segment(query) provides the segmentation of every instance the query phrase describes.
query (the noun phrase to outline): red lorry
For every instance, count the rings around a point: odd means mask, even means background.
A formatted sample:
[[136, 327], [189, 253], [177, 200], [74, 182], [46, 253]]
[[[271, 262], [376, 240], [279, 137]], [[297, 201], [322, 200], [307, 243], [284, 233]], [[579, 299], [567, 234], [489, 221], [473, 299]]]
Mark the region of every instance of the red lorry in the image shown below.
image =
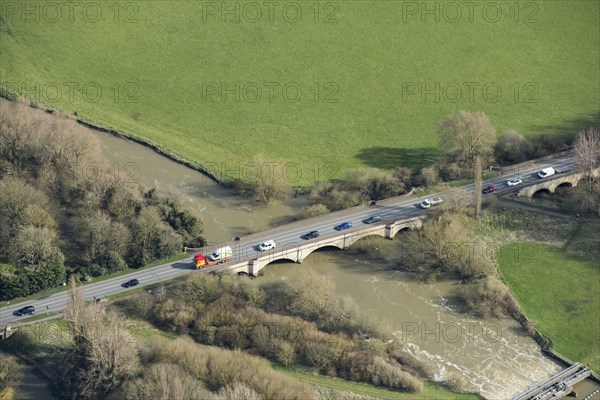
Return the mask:
[[207, 256], [200, 253], [195, 255], [194, 260], [194, 264], [196, 269], [200, 269], [223, 263], [229, 261], [233, 257], [233, 253], [231, 247], [227, 246], [226, 247], [220, 248], [216, 250], [211, 254]]

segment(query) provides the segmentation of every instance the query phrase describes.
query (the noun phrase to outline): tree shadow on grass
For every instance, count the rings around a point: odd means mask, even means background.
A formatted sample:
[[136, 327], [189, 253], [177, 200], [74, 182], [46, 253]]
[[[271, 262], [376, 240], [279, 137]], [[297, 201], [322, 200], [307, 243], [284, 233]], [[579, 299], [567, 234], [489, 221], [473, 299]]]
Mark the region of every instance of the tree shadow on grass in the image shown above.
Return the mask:
[[581, 115], [564, 121], [559, 124], [549, 125], [533, 125], [526, 127], [533, 135], [531, 136], [544, 136], [544, 134], [555, 134], [567, 136], [574, 136], [581, 130], [590, 127], [600, 127], [600, 112], [598, 112], [585, 115]]
[[380, 146], [363, 149], [355, 156], [364, 163], [370, 166], [385, 169], [393, 169], [397, 167], [408, 167], [417, 170], [433, 163], [443, 155], [443, 152], [438, 149], [433, 147], [419, 148], [412, 149], [387, 147]]

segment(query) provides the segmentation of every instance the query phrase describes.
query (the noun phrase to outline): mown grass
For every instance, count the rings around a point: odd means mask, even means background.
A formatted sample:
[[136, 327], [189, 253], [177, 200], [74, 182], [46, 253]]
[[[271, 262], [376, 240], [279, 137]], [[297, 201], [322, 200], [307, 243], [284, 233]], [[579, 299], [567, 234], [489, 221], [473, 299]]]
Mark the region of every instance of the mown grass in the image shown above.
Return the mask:
[[[41, 18], [26, 17], [23, 2], [16, 2], [16, 12], [6, 13], [0, 25], [0, 69], [4, 87], [29, 94], [33, 99], [52, 108], [77, 113], [78, 118], [127, 133], [211, 171], [218, 177], [244, 175], [242, 165], [259, 152], [281, 163], [298, 163], [288, 175], [291, 184], [307, 186], [316, 180], [337, 177], [342, 170], [359, 166], [392, 168], [398, 165], [420, 167], [439, 155], [435, 127], [443, 117], [463, 109], [487, 112], [498, 130], [515, 129], [527, 135], [553, 131], [572, 134], [582, 127], [596, 124], [600, 92], [597, 51], [599, 10], [595, 1], [530, 1], [500, 2], [501, 19], [492, 23], [479, 6], [472, 21], [464, 5], [460, 21], [452, 24], [442, 17], [407, 14], [406, 1], [300, 2], [303, 18], [295, 24], [285, 21], [280, 4], [271, 23], [265, 7], [257, 23], [203, 14], [206, 1], [99, 3], [101, 19], [94, 23], [86, 22], [79, 4], [71, 22], [66, 5], [58, 22], [43, 14], [42, 2], [33, 6]], [[255, 82], [263, 93], [256, 103], [246, 100], [253, 94], [221, 98], [221, 83], [232, 89], [238, 82], [241, 89]], [[296, 103], [285, 99], [281, 89], [292, 82], [300, 87], [302, 95]], [[265, 81], [279, 84], [271, 101]], [[219, 94], [207, 96], [207, 87], [216, 82]], [[67, 82], [81, 87], [70, 97]], [[336, 23], [323, 22], [334, 8]], [[438, 85], [439, 96], [423, 93]], [[315, 23], [315, 3], [321, 12]], [[474, 84], [473, 96], [465, 82]], [[574, 27], [563, 31], [556, 26]], [[337, 102], [324, 101], [328, 95]], [[115, 4], [121, 12], [115, 16]]]
[[522, 308], [525, 315], [536, 324], [541, 333], [552, 340], [555, 350], [573, 360], [588, 364], [596, 371], [600, 371], [600, 266], [597, 259], [583, 258], [568, 254], [563, 250], [548, 245], [529, 243], [527, 255], [522, 252], [522, 243], [514, 243], [502, 247], [498, 254], [501, 276], [508, 285]]

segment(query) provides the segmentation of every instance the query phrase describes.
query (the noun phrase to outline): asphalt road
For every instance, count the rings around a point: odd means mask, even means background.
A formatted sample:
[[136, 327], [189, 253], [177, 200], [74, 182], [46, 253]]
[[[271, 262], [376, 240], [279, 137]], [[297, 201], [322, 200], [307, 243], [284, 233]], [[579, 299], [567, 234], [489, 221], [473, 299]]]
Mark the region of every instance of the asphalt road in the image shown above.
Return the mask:
[[[215, 244], [207, 247], [205, 254], [215, 248], [230, 244], [234, 252], [232, 262], [256, 257], [260, 252], [255, 249], [256, 245], [266, 240], [274, 239], [278, 247], [285, 246], [289, 248], [295, 243], [307, 243], [300, 236], [310, 231], [317, 230], [321, 233], [320, 239], [341, 234], [332, 227], [346, 221], [352, 222], [353, 227], [343, 233], [359, 228], [367, 217], [378, 214], [382, 219], [381, 224], [403, 217], [410, 217], [429, 212], [418, 207], [424, 198], [442, 197], [445, 202], [464, 192], [455, 189], [416, 199], [396, 198], [384, 200], [370, 207], [361, 206], [286, 225], [264, 232], [251, 235], [234, 242]], [[192, 264], [192, 256], [183, 260], [141, 270], [130, 274], [83, 286], [84, 300], [90, 300], [129, 290], [120, 286], [123, 283], [134, 278], [139, 279], [141, 285], [153, 284], [196, 271]], [[497, 187], [497, 195], [518, 191], [521, 187], [541, 183], [536, 174], [540, 169], [552, 166], [558, 171], [572, 171], [578, 169], [571, 155], [549, 161], [537, 163], [533, 160], [531, 168], [520, 171], [518, 175], [522, 178], [523, 183], [515, 188], [506, 185], [507, 179], [514, 178], [512, 174], [484, 181], [484, 187], [491, 184]], [[34, 305], [37, 314], [51, 311], [60, 312], [67, 306], [70, 292], [66, 291], [33, 300], [0, 308], [0, 327], [23, 318], [13, 315], [14, 311], [25, 306]], [[227, 263], [202, 270], [208, 272], [228, 267]], [[474, 185], [470, 184], [461, 188], [472, 194]]]

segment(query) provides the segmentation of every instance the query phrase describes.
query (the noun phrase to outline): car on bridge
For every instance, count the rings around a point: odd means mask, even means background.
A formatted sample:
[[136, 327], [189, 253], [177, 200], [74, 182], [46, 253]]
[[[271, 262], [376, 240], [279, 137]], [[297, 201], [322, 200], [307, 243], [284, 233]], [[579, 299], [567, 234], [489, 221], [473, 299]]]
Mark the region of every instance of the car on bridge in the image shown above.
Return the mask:
[[523, 182], [521, 178], [512, 178], [514, 179], [510, 179], [507, 181], [507, 185], [511, 187], [513, 186], [517, 186], [518, 185], [523, 183], [521, 182]]
[[334, 227], [334, 229], [339, 231], [352, 228], [352, 224], [353, 223], [346, 221]]
[[313, 230], [301, 236], [301, 238], [308, 240], [310, 239], [319, 237], [320, 234], [319, 233], [317, 230]]
[[435, 198], [433, 199], [427, 199], [423, 200], [420, 204], [420, 207], [424, 209], [428, 209], [432, 206], [435, 206], [440, 204], [444, 201], [443, 200], [442, 198]]
[[496, 192], [497, 189], [496, 186], [492, 185], [487, 185], [489, 186], [484, 187], [482, 191], [483, 194], [493, 193]]
[[538, 172], [538, 177], [542, 179], [553, 175], [557, 172], [551, 167], [547, 167], [549, 168], [542, 169], [542, 170]]
[[362, 221], [366, 224], [369, 224], [376, 223], [381, 221], [381, 217], [379, 216], [372, 216]]
[[273, 249], [276, 247], [276, 243], [272, 240], [268, 240], [258, 245], [258, 247], [257, 247], [259, 251], [265, 251]]
[[138, 279], [132, 279], [126, 282], [121, 285], [122, 287], [127, 288], [139, 285], [139, 283], [140, 283]]
[[27, 306], [13, 312], [13, 315], [18, 316], [29, 315], [33, 315], [35, 311], [35, 307], [33, 306]]

